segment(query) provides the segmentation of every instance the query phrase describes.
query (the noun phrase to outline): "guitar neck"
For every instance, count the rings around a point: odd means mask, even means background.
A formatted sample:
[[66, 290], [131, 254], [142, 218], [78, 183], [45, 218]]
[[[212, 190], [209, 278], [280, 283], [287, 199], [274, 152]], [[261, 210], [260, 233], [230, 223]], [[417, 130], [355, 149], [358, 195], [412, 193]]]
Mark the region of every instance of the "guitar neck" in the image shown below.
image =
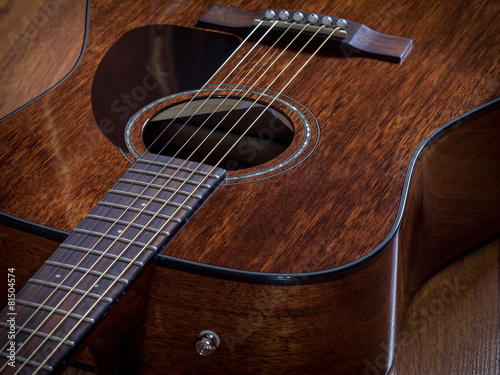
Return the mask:
[[[48, 373], [59, 367], [124, 292], [148, 261], [168, 243], [225, 178], [225, 170], [207, 165], [146, 153], [139, 158], [55, 252], [17, 295], [13, 309], [7, 308], [3, 311], [0, 332], [2, 347], [0, 360], [2, 371], [18, 371], [23, 368], [38, 373]], [[15, 355], [11, 348], [9, 333], [15, 331]]]

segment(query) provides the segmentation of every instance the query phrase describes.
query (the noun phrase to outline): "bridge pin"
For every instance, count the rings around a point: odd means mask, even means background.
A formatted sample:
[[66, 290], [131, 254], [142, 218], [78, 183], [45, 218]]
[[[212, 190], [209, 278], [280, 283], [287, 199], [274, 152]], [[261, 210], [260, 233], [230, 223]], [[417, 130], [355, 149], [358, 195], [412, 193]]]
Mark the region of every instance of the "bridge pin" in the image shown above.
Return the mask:
[[304, 18], [304, 15], [300, 12], [295, 12], [293, 16], [293, 20], [296, 22], [302, 22]]
[[312, 24], [316, 24], [317, 23], [319, 18], [318, 15], [314, 14], [310, 14], [308, 17], [308, 22]]
[[326, 26], [331, 26], [333, 23], [333, 21], [331, 17], [327, 16], [326, 16], [322, 18], [322, 24]]
[[274, 19], [276, 14], [275, 13], [273, 10], [267, 10], [265, 14], [266, 19], [271, 20], [273, 20]]
[[339, 19], [337, 22], [337, 26], [341, 29], [344, 30], [347, 26], [347, 21], [343, 19]]
[[289, 12], [285, 10], [281, 10], [279, 14], [279, 18], [283, 21], [285, 21], [289, 19]]

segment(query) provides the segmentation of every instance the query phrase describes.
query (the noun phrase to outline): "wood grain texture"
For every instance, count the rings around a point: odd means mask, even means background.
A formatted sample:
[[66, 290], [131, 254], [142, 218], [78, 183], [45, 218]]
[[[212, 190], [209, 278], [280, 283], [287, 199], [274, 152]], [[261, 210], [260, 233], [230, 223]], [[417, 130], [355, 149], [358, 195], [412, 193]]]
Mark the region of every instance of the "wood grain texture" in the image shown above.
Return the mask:
[[[312, 374], [331, 373], [345, 374], [362, 373], [364, 366], [360, 353], [367, 358], [375, 357], [380, 349], [374, 345], [373, 337], [390, 340], [392, 299], [384, 290], [391, 282], [392, 274], [386, 271], [386, 265], [394, 262], [396, 247], [389, 245], [375, 263], [363, 272], [332, 282], [305, 286], [300, 284], [287, 286], [257, 285], [233, 282], [178, 272], [162, 268], [156, 270], [152, 296], [153, 307], [148, 318], [145, 365], [145, 374], [154, 374], [157, 368], [174, 368], [181, 373], [200, 373], [215, 374], [227, 371], [233, 372], [243, 369], [247, 373], [299, 374], [305, 371]], [[214, 330], [221, 337], [221, 344], [214, 355], [208, 358], [200, 356], [192, 347], [199, 333], [206, 329]], [[171, 322], [179, 321], [186, 323], [172, 326]], [[377, 301], [376, 308], [371, 302], [374, 297]], [[212, 293], [217, 289], [217, 297]]]
[[[500, 349], [499, 280], [500, 242], [496, 241], [447, 267], [426, 283], [415, 296], [406, 314], [399, 337], [395, 365], [389, 374], [469, 374], [473, 375], [486, 374], [496, 375], [500, 373], [499, 353]], [[384, 353], [383, 345], [380, 345], [380, 354]], [[374, 358], [373, 365], [378, 370]]]
[[75, 64], [82, 50], [84, 31], [84, 21], [73, 22], [76, 19], [80, 19], [85, 12], [85, 1], [62, 1], [52, 0], [43, 2], [29, 1], [3, 1], [0, 5], [1, 28], [0, 33], [0, 55], [2, 56], [0, 70], [0, 94], [2, 98], [0, 105], [0, 119], [40, 94], [63, 78]]
[[[457, 318], [459, 322], [458, 324], [453, 320], [446, 317], [447, 310], [442, 314], [444, 315], [436, 314], [444, 317], [443, 321], [439, 320], [438, 328], [444, 337], [439, 336], [439, 338], [443, 340], [439, 352], [445, 357], [449, 354], [451, 364], [445, 367], [442, 363], [442, 358], [437, 356], [433, 353], [425, 353], [425, 349], [434, 338], [434, 329], [422, 330], [424, 332], [419, 332], [418, 328], [422, 326], [417, 324], [416, 331], [423, 336], [428, 332], [430, 337], [423, 338], [419, 337], [412, 341], [412, 345], [409, 346], [411, 350], [407, 347], [403, 348], [398, 354], [398, 358], [402, 358], [403, 364], [398, 361], [395, 369], [403, 373], [423, 373], [447, 373], [451, 370], [458, 369], [457, 371], [466, 373], [470, 369], [470, 371], [476, 371], [476, 373], [498, 373], [498, 362], [495, 362], [495, 357], [492, 353], [498, 353], [498, 338], [496, 340], [487, 337], [488, 335], [483, 336], [486, 342], [482, 344], [478, 344], [477, 335], [473, 330], [466, 332], [462, 332], [462, 330], [456, 327], [461, 327], [467, 322], [470, 317], [474, 317], [475, 313], [472, 307], [477, 306], [476, 302], [466, 298], [460, 298], [456, 301], [464, 301], [465, 307], [459, 312], [466, 314], [468, 317]], [[453, 98], [448, 97], [449, 103], [454, 101], [452, 99], [460, 100], [451, 106], [454, 108], [446, 107], [449, 112], [445, 115], [438, 113], [438, 110], [432, 110], [426, 115], [422, 115], [416, 116], [415, 121], [423, 121], [423, 119], [431, 117], [433, 120], [437, 118], [437, 122], [443, 120], [446, 118], [451, 118], [460, 113], [464, 109], [469, 109], [476, 105], [481, 103], [481, 100], [491, 97], [497, 93], [497, 84], [493, 78], [496, 74], [493, 70], [485, 71], [483, 79], [479, 81], [477, 96], [470, 98], [471, 102], [461, 100], [457, 97]], [[477, 360], [476, 349], [466, 345], [459, 345], [458, 350], [464, 350], [465, 354], [456, 356], [451, 352], [446, 349], [446, 344], [451, 336], [447, 334], [450, 330], [454, 332], [458, 332], [457, 336], [461, 338], [465, 336], [468, 337], [473, 347], [482, 345], [485, 349], [481, 351], [480, 358], [485, 361], [481, 363], [482, 369], [477, 369], [475, 362]], [[413, 329], [415, 332], [415, 327], [412, 327], [411, 322], [412, 312], [422, 312], [421, 306], [434, 306], [434, 300], [439, 297], [443, 287], [438, 280], [435, 288], [437, 294], [433, 295], [432, 294], [425, 299], [426, 296], [417, 295], [416, 299], [407, 319], [410, 319], [410, 323], [407, 324], [404, 329], [409, 330]], [[490, 289], [491, 294], [480, 299], [484, 305], [489, 307], [498, 306], [498, 285], [494, 277], [495, 273], [496, 272], [498, 276], [498, 256], [496, 269], [493, 267], [488, 273], [490, 277], [488, 282], [493, 284], [488, 284], [493, 289]], [[388, 22], [387, 19], [394, 19], [395, 15], [401, 14], [401, 8], [393, 5], [382, 11], [380, 7], [373, 11], [376, 12], [380, 12], [379, 17], [371, 16], [375, 21], [383, 26]], [[473, 264], [469, 266], [472, 271], [472, 284], [476, 283], [475, 279], [484, 272], [484, 264], [476, 265], [474, 261], [468, 261], [468, 262]], [[486, 320], [489, 322], [498, 322], [498, 310], [495, 315], [494, 308], [489, 309], [480, 309], [480, 316], [491, 317], [492, 320]], [[498, 254], [498, 246], [496, 250], [493, 246], [493, 250], [489, 250], [488, 255], [484, 255], [487, 264], [494, 264], [495, 254]], [[461, 83], [457, 82], [453, 82], [452, 86], [456, 88], [462, 85], [472, 85], [473, 80], [464, 79]], [[498, 325], [489, 326], [487, 323], [483, 328], [486, 332], [498, 332]], [[476, 70], [470, 69], [475, 78], [483, 76], [482, 74]], [[471, 6], [479, 11], [483, 4], [476, 3]], [[434, 77], [435, 81], [439, 81], [439, 79], [444, 77], [437, 72]], [[65, 208], [77, 208], [74, 212], [78, 213], [81, 207], [77, 207], [70, 205]], [[466, 66], [467, 60], [459, 71], [467, 72]], [[436, 360], [422, 360], [421, 355], [427, 355], [427, 358], [434, 359]], [[394, 22], [390, 25], [393, 28], [403, 27], [400, 25], [393, 25], [398, 22]], [[468, 274], [469, 271], [465, 271], [466, 265], [461, 265], [465, 268], [460, 271]], [[451, 75], [453, 76], [461, 74], [456, 70]], [[468, 282], [471, 279], [467, 278], [464, 282], [465, 285], [469, 285]], [[63, 220], [60, 222], [75, 220], [70, 218]], [[454, 322], [448, 326], [444, 325], [450, 321]], [[434, 105], [439, 100], [436, 98], [433, 101]], [[456, 312], [455, 307], [453, 310], [452, 317]], [[448, 78], [447, 83], [453, 80], [452, 78]], [[450, 68], [450, 64], [453, 65], [453, 63], [448, 63], [447, 68]], [[454, 280], [454, 278], [447, 279], [445, 275], [445, 280]], [[422, 362], [426, 365], [430, 366], [424, 368]], [[459, 359], [456, 357], [466, 358], [466, 360]], [[487, 364], [483, 365], [483, 363], [487, 363], [490, 358], [491, 361]], [[457, 340], [451, 341], [455, 343], [460, 342]], [[491, 303], [492, 300], [497, 302], [496, 304]], [[71, 225], [66, 222], [67, 228]], [[440, 13], [446, 13], [443, 9]], [[444, 57], [443, 55], [440, 60], [443, 61]], [[426, 130], [422, 130], [422, 134], [424, 134]], [[66, 215], [67, 218], [74, 215]], [[369, 14], [364, 16], [370, 18]], [[479, 289], [483, 290], [480, 284]], [[418, 349], [414, 347], [418, 344]], [[448, 364], [448, 360], [443, 361]], [[349, 9], [350, 5], [345, 6]], [[455, 66], [455, 68], [460, 68], [459, 66]], [[432, 69], [438, 69], [436, 66]], [[60, 213], [65, 212], [62, 209]], [[470, 257], [467, 257], [465, 263]], [[426, 67], [431, 70], [430, 66]], [[433, 49], [429, 47], [431, 52]], [[98, 133], [94, 134], [98, 137]], [[411, 145], [415, 146], [415, 142]], [[36, 212], [32, 214], [36, 216]], [[462, 278], [458, 280], [462, 282]], [[463, 300], [467, 299], [467, 303]], [[455, 302], [451, 305], [455, 306]], [[394, 110], [394, 106], [391, 108]], [[467, 295], [469, 290], [467, 289]], [[434, 53], [438, 50], [436, 49]]]
[[[376, 25], [381, 20], [371, 14], [388, 12], [382, 5], [366, 15], [365, 7], [322, 5], [320, 12], [341, 14], [369, 25], [374, 24], [388, 34], [415, 35], [415, 48], [403, 65], [353, 57], [346, 60], [344, 54], [326, 53], [315, 58], [315, 86], [307, 84], [312, 70], [308, 70], [286, 90], [313, 111], [322, 127], [320, 143], [307, 162], [325, 167], [313, 170], [305, 163], [286, 174], [255, 183], [222, 188], [176, 239], [167, 254], [197, 262], [258, 272], [300, 272], [306, 258], [319, 259], [309, 271], [323, 270], [346, 264], [367, 254], [386, 237], [395, 219], [407, 165], [413, 152], [426, 135], [452, 118], [499, 95], [500, 90], [494, 78], [498, 73], [496, 64], [478, 64], [478, 61], [492, 61], [496, 43], [495, 35], [480, 34], [473, 42], [466, 42], [469, 32], [464, 28], [441, 30], [441, 38], [436, 39], [432, 34], [444, 17], [453, 15], [456, 6], [443, 2], [436, 13], [432, 7], [400, 4], [398, 17], [386, 25]], [[148, 12], [141, 11], [145, 4], [120, 2], [120, 7], [97, 3], [92, 7], [91, 39], [83, 61], [70, 79], [62, 83], [60, 89], [41, 98], [35, 105], [3, 122], [3, 172], [9, 185], [1, 203], [3, 211], [20, 215], [29, 220], [70, 231], [124, 172], [127, 163], [102, 135], [95, 125], [90, 106], [90, 87], [97, 64], [107, 49], [125, 30], [145, 24], [166, 22], [185, 26], [188, 19], [194, 24], [207, 7], [204, 2], [195, 2], [190, 6], [150, 7]], [[495, 12], [495, 4], [485, 2], [484, 7], [472, 6], [461, 17], [468, 19], [483, 18], [485, 24], [495, 24], [487, 19]], [[321, 247], [305, 235], [295, 240], [293, 234], [299, 231], [323, 233], [318, 241], [328, 241], [332, 247]], [[22, 160], [35, 173], [27, 177], [13, 172]], [[29, 122], [37, 124], [29, 129], [38, 136], [29, 138], [23, 137], [28, 131], [19, 131], [19, 126]], [[192, 249], [202, 236], [206, 239], [203, 248], [183, 255], [185, 247]], [[204, 233], [220, 233], [223, 243], [215, 238], [207, 240]], [[350, 87], [346, 95], [336, 91], [342, 76], [342, 87]], [[317, 196], [325, 197], [321, 210], [317, 209]], [[467, 88], [474, 89], [474, 95], [460, 95]], [[52, 206], [48, 214], [35, 205]], [[286, 192], [276, 189], [287, 180]], [[267, 251], [272, 237], [274, 252]], [[376, 75], [378, 80], [368, 81], [364, 78]], [[425, 25], [411, 20], [427, 19]], [[252, 9], [257, 5], [250, 2], [244, 6]], [[12, 149], [21, 150], [13, 156], [8, 152]], [[126, 15], [132, 12], [138, 16], [131, 19]], [[263, 209], [248, 211], [252, 207], [267, 207]], [[113, 18], [113, 28], [105, 26]], [[293, 247], [297, 249], [291, 256], [289, 249]]]

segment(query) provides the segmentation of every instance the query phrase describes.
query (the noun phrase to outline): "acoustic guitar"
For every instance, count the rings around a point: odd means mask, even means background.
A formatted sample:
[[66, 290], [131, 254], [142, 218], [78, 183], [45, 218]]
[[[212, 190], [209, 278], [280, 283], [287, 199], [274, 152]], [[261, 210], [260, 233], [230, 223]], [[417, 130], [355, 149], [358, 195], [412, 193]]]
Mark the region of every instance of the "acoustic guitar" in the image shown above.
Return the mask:
[[383, 4], [362, 1], [340, 4], [287, 2], [185, 1], [170, 3], [121, 1], [89, 2], [85, 49], [71, 74], [52, 89], [0, 122], [1, 223], [9, 241], [3, 241], [1, 263], [8, 280], [0, 323], [0, 371], [6, 374], [59, 373], [87, 346], [99, 374], [217, 373], [384, 374], [391, 366], [396, 348], [403, 339], [399, 327], [409, 299], [433, 272], [466, 251], [497, 236], [500, 228], [500, 179], [499, 88], [497, 2], [406, 2]]

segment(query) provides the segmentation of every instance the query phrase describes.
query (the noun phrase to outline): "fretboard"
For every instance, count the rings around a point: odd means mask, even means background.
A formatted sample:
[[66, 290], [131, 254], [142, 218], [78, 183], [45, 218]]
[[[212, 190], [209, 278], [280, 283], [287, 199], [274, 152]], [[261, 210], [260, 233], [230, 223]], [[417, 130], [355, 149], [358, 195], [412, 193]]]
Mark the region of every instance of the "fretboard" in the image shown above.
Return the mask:
[[225, 170], [211, 166], [150, 154], [143, 154], [94, 208], [16, 296], [15, 302], [2, 311], [0, 323], [0, 370], [2, 374], [27, 373], [48, 374], [58, 368], [115, 302], [148, 261], [167, 244], [212, 193], [225, 180]]

